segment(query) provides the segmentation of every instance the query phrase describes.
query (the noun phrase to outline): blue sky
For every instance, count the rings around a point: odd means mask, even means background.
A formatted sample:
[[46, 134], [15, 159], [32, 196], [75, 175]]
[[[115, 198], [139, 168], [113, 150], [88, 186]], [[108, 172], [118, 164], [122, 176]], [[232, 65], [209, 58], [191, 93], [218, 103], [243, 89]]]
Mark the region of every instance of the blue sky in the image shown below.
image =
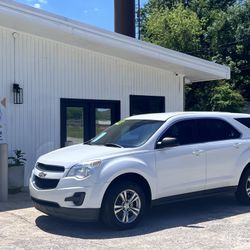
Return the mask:
[[[64, 16], [69, 18], [94, 25], [108, 30], [113, 31], [114, 29], [114, 16], [113, 12], [114, 6], [114, 0], [55, 0], [15, 0], [18, 2], [26, 4], [31, 6]], [[148, 0], [141, 0], [141, 5], [145, 4]]]

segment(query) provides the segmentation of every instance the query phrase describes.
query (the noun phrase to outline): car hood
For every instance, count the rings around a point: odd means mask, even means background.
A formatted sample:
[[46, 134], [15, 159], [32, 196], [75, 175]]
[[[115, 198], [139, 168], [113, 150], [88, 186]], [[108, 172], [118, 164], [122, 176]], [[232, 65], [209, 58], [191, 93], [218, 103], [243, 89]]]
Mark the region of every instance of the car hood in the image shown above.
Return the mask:
[[45, 164], [52, 165], [58, 165], [66, 167], [70, 167], [75, 164], [92, 160], [103, 160], [107, 158], [113, 157], [124, 154], [127, 154], [128, 152], [135, 151], [135, 149], [133, 148], [119, 148], [113, 147], [99, 146], [79, 144], [80, 145], [77, 145], [71, 146], [56, 150], [42, 156], [38, 159], [38, 162]]

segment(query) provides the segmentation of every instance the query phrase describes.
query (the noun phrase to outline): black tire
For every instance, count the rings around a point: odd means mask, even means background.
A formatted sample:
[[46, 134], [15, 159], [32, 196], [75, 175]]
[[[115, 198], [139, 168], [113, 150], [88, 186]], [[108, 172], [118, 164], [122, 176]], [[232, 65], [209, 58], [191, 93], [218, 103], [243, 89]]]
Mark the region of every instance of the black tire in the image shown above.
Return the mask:
[[[146, 200], [145, 195], [141, 187], [137, 184], [133, 182], [129, 181], [121, 181], [120, 183], [116, 183], [110, 187], [105, 196], [103, 201], [101, 217], [102, 221], [108, 226], [116, 229], [123, 230], [130, 229], [136, 226], [141, 220], [145, 212], [146, 208]], [[128, 203], [127, 201], [126, 205], [122, 198], [124, 193], [122, 192], [126, 192], [127, 199]], [[120, 212], [120, 208], [117, 209], [118, 213], [115, 213], [115, 204], [120, 206], [116, 207], [123, 207]], [[134, 194], [136, 199], [136, 200], [130, 204], [129, 202]], [[137, 216], [131, 211], [134, 209], [138, 209], [140, 206], [139, 212], [136, 210], [133, 211], [139, 214]], [[131, 220], [126, 222], [122, 222], [125, 214], [125, 220]], [[131, 206], [127, 207], [129, 203]]]
[[249, 168], [242, 174], [236, 193], [236, 198], [241, 204], [250, 205], [250, 191], [249, 193], [250, 185], [250, 168]]

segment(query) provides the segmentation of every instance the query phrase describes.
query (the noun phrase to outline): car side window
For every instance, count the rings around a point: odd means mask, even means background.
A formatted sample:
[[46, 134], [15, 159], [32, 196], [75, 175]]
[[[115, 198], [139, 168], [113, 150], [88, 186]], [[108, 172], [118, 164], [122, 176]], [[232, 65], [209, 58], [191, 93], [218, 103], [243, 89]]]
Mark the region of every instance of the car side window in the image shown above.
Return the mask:
[[198, 120], [197, 124], [198, 128], [198, 134], [199, 142], [206, 142], [215, 141], [226, 140], [235, 139], [239, 138], [241, 134], [231, 125], [227, 122], [223, 120], [219, 119], [210, 119], [206, 118], [208, 119], [202, 119]]
[[238, 118], [234, 119], [236, 120], [245, 126], [249, 128], [250, 128], [250, 118]]
[[179, 145], [186, 145], [196, 143], [195, 129], [196, 125], [196, 120], [182, 120], [184, 121], [180, 121], [174, 124], [167, 129], [161, 137], [159, 141], [161, 141], [163, 138], [168, 137], [176, 138]]

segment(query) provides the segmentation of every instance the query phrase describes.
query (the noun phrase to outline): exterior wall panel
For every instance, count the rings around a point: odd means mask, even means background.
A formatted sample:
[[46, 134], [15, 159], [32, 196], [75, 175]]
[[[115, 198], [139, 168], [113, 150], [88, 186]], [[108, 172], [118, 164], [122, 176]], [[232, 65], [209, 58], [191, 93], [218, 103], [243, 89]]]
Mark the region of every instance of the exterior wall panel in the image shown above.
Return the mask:
[[[0, 27], [0, 94], [8, 98], [8, 139], [10, 152], [15, 149], [22, 149], [27, 155], [28, 161], [25, 173], [26, 177], [26, 184], [32, 168], [38, 156], [60, 147], [60, 98], [98, 99], [107, 100], [121, 100], [121, 118], [129, 117], [129, 95], [144, 95], [165, 96], [165, 102], [166, 111], [181, 111], [183, 107], [183, 91], [182, 76], [177, 76], [172, 72], [134, 63], [118, 58], [71, 46], [54, 41], [19, 32], [16, 41], [16, 59], [14, 68], [14, 45], [13, 30]], [[24, 105], [14, 105], [11, 88], [15, 80], [24, 90]]]

